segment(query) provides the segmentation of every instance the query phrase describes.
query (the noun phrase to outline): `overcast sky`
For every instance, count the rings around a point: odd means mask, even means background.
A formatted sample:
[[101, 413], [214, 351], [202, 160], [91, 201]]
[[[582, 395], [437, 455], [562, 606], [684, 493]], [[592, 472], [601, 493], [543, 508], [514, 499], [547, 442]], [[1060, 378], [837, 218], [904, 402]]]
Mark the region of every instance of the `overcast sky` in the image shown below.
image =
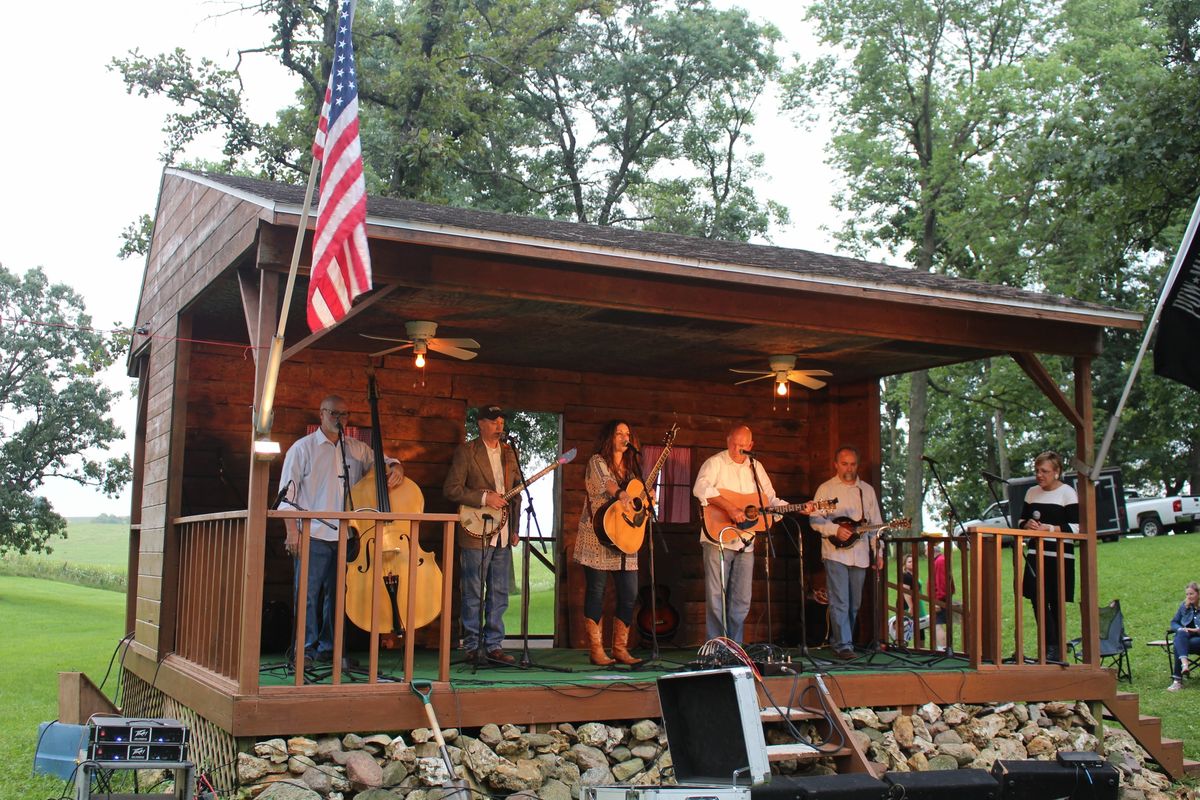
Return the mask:
[[[222, 2], [126, 0], [116, 6], [71, 0], [48, 7], [28, 2], [9, 5], [0, 47], [0, 74], [10, 75], [10, 119], [0, 132], [6, 178], [0, 197], [0, 263], [17, 274], [41, 265], [53, 281], [65, 282], [82, 294], [97, 327], [132, 327], [144, 263], [141, 259], [118, 260], [119, 233], [141, 213], [153, 213], [162, 171], [163, 119], [172, 106], [165, 101], [130, 96], [107, 63], [135, 48], [151, 55], [182, 47], [196, 60], [203, 55], [231, 68], [238, 50], [266, 42], [269, 34], [263, 17], [227, 13], [232, 6]], [[792, 122], [775, 114], [774, 98], [766, 98], [755, 133], [757, 149], [766, 154], [766, 174], [758, 194], [784, 204], [791, 211], [792, 226], [773, 233], [774, 244], [832, 253], [832, 239], [821, 227], [836, 223], [829, 205], [835, 175], [824, 165], [823, 134], [799, 132]], [[291, 81], [267, 58], [250, 56], [242, 65], [250, 113], [260, 120], [270, 119], [274, 110], [289, 101]], [[129, 492], [114, 500], [60, 479], [47, 484], [43, 492], [66, 517], [129, 513]], [[784, 54], [812, 47], [798, 5], [770, 0], [729, 1], [718, 5], [742, 5], [755, 17], [775, 23], [785, 36]], [[122, 363], [103, 377], [125, 395], [113, 412], [125, 431], [133, 430], [136, 413]], [[188, 156], [217, 158], [219, 153], [214, 141], [190, 151]], [[0, 427], [11, 432], [13, 421], [0, 417]], [[118, 452], [133, 450], [128, 438]]]

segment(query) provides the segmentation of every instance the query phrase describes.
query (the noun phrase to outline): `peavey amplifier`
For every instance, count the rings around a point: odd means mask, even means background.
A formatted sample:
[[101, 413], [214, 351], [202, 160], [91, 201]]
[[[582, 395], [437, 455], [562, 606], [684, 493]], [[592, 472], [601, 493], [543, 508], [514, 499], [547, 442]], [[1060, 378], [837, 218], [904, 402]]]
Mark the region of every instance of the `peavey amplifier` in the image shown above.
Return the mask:
[[187, 761], [189, 731], [184, 724], [175, 719], [157, 718], [94, 717], [89, 721], [88, 760], [104, 764], [121, 763], [178, 763]]

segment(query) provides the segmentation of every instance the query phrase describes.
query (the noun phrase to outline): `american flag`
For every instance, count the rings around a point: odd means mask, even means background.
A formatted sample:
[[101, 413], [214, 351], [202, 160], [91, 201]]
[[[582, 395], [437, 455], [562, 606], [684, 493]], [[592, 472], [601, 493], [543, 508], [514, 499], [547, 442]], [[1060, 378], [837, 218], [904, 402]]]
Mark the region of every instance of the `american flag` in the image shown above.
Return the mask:
[[318, 215], [315, 232], [309, 289], [308, 318], [310, 329], [315, 332], [334, 324], [347, 313], [354, 298], [372, 288], [371, 270], [366, 231], [366, 194], [359, 134], [357, 80], [351, 37], [352, 8], [349, 0], [340, 4], [336, 49], [313, 148], [313, 156], [322, 163]]

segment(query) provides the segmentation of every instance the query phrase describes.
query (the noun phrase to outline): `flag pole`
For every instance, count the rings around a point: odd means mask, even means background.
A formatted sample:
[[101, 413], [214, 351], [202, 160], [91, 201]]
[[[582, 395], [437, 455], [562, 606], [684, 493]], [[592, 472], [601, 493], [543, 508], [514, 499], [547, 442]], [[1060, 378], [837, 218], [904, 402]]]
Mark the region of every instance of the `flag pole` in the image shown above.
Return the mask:
[[[269, 437], [273, 421], [273, 406], [282, 359], [285, 333], [291, 301], [293, 295], [304, 238], [307, 228], [318, 169], [321, 161], [315, 154], [312, 159], [285, 290], [276, 333], [272, 339], [261, 396], [255, 414], [253, 427], [256, 437], [264, 439]], [[352, 27], [356, 0], [350, 0], [347, 4], [348, 27]], [[331, 61], [325, 96], [327, 96], [332, 86], [334, 65]]]
[[1147, 325], [1145, 334], [1115, 411], [1110, 419], [1098, 454], [1089, 476], [1093, 482], [1098, 480], [1117, 428], [1124, 407], [1138, 373], [1153, 334], [1157, 326], [1168, 295], [1190, 252], [1192, 243], [1200, 226], [1200, 198], [1198, 198], [1182, 242], [1161, 290], [1157, 304]]
[[257, 408], [254, 423], [255, 434], [260, 437], [269, 437], [273, 422], [273, 405], [283, 353], [285, 328], [287, 324], [291, 300], [294, 290], [303, 242], [307, 227], [318, 168], [320, 162], [314, 157], [311, 163], [309, 175], [285, 290], [276, 333], [272, 339], [261, 398]]

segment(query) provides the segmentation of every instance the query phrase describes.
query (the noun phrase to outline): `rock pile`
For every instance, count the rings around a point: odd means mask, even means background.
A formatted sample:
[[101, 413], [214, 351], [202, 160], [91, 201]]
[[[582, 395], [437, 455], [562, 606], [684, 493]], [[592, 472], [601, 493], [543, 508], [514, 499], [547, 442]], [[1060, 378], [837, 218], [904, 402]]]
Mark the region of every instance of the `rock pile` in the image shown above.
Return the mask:
[[[475, 797], [511, 795], [516, 800], [579, 800], [581, 788], [589, 785], [673, 783], [671, 759], [662, 727], [651, 719], [628, 724], [561, 724], [545, 731], [491, 723], [470, 735], [452, 728], [444, 732], [456, 776], [466, 782]], [[894, 710], [853, 709], [842, 713], [853, 738], [874, 763], [893, 771], [975, 768], [989, 769], [995, 760], [1052, 759], [1058, 750], [1098, 750], [1097, 724], [1083, 703], [1008, 703], [996, 706], [951, 705], [943, 707], [930, 703], [910, 715]], [[429, 729], [421, 728], [404, 735], [383, 734], [280, 738], [256, 742], [251, 751], [239, 754], [237, 772], [242, 797], [263, 800], [440, 800], [449, 776]], [[1146, 765], [1146, 755], [1126, 732], [1109, 726], [1104, 733], [1107, 759], [1122, 771], [1122, 800], [1168, 800], [1172, 791], [1168, 778]], [[815, 762], [782, 761], [772, 767], [783, 773], [827, 774], [835, 771], [830, 758]], [[768, 744], [792, 740], [781, 725], [766, 730]], [[802, 734], [815, 736], [815, 728], [809, 723], [799, 726]]]

